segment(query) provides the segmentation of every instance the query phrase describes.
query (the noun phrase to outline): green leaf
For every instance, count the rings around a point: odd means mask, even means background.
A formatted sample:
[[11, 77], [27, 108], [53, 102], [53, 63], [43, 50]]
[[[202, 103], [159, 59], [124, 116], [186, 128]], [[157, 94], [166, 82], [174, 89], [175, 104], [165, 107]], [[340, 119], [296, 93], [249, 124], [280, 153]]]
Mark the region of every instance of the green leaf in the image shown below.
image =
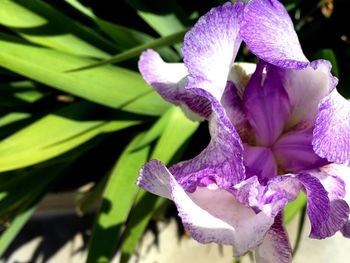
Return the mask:
[[124, 233], [125, 238], [122, 245], [121, 250], [121, 256], [120, 263], [127, 263], [133, 253], [153, 214], [157, 209], [161, 207], [164, 199], [158, 197], [142, 190], [141, 189], [138, 193], [133, 211], [127, 225], [127, 227]]
[[68, 71], [68, 72], [72, 72], [89, 69], [105, 65], [107, 64], [118, 63], [131, 58], [139, 56], [144, 50], [151, 48], [157, 48], [159, 47], [171, 45], [177, 42], [181, 42], [183, 40], [184, 36], [187, 31], [187, 29], [181, 31], [171, 35], [153, 40], [139, 46], [132, 48], [121, 53], [111, 57], [111, 58], [98, 62], [81, 67], [69, 70]]
[[115, 66], [106, 66], [97, 68], [93, 70], [70, 73], [64, 73], [67, 69], [77, 68], [91, 63], [94, 61], [48, 49], [29, 45], [22, 43], [17, 39], [4, 34], [0, 33], [0, 66], [4, 67], [17, 73], [60, 90], [112, 108], [117, 108], [132, 112], [148, 115], [161, 115], [170, 106], [162, 98], [147, 85], [140, 75], [135, 72]]
[[288, 224], [299, 212], [306, 204], [307, 199], [305, 193], [303, 192], [301, 192], [297, 198], [294, 201], [287, 204], [284, 209], [284, 224]]
[[[136, 199], [133, 211], [135, 211], [131, 215], [124, 234], [125, 239], [124, 239], [121, 250], [122, 254], [121, 259], [121, 263], [126, 263], [129, 259], [136, 247], [147, 225], [153, 214], [158, 208], [162, 206], [165, 200], [144, 191], [140, 190]], [[172, 113], [171, 117], [165, 129], [157, 143], [155, 148], [151, 156], [151, 159], [158, 159], [168, 164], [176, 153], [192, 135], [196, 130], [199, 124], [198, 122], [193, 122], [186, 118], [180, 108], [176, 107], [176, 108], [171, 109]]]
[[5, 126], [12, 123], [23, 120], [27, 119], [32, 116], [30, 115], [32, 114], [21, 112], [13, 112], [9, 113], [0, 118], [0, 127]]
[[15, 238], [19, 232], [30, 218], [36, 209], [36, 205], [30, 207], [26, 210], [17, 215], [16, 217], [7, 229], [1, 234], [0, 239], [0, 258]]
[[[107, 35], [115, 42], [119, 50], [126, 50], [153, 40], [154, 38], [142, 32], [126, 27], [109, 22], [98, 17], [94, 14], [92, 10], [82, 5], [79, 1], [75, 0], [65, 0], [65, 1], [95, 22], [96, 25]], [[166, 47], [162, 47], [157, 49], [160, 54], [168, 61], [170, 62], [179, 60], [179, 55], [170, 48]]]
[[116, 120], [110, 121], [98, 120], [85, 120], [90, 116], [94, 116], [95, 107], [93, 107], [89, 104], [84, 102], [72, 105], [64, 108], [52, 114], [46, 116], [3, 140], [0, 144], [0, 172], [21, 168], [41, 162], [57, 156], [72, 149], [96, 136], [100, 134], [112, 132], [132, 126], [141, 122], [136, 120]]
[[170, 119], [173, 114], [173, 108], [170, 108], [165, 114], [158, 119], [150, 129], [146, 132], [145, 136], [143, 136], [139, 143], [140, 144], [135, 145], [135, 149], [132, 150], [135, 150], [141, 148], [147, 145], [155, 140], [162, 134]]
[[200, 123], [192, 121], [187, 118], [179, 107], [175, 107], [171, 109], [172, 113], [171, 117], [168, 122], [166, 127], [157, 143], [155, 148], [151, 156], [151, 159], [157, 159], [165, 163], [169, 163], [173, 157], [176, 153], [181, 147], [193, 134], [197, 129]]
[[103, 50], [113, 53], [117, 51], [113, 44], [100, 36], [95, 32], [71, 19], [50, 6], [43, 1], [35, 0], [28, 1], [24, 0], [10, 1], [12, 0], [2, 0], [0, 3], [0, 23], [5, 26], [10, 28], [29, 41], [38, 44], [58, 50], [74, 54], [99, 58], [108, 58], [109, 54]]
[[[164, 2], [158, 2], [157, 7], [162, 9], [167, 9], [166, 12], [155, 12], [153, 9], [154, 2], [150, 1], [131, 0], [127, 0], [128, 4], [137, 10], [137, 14], [151, 27], [161, 36], [167, 36], [184, 30], [186, 25], [190, 24], [187, 16], [184, 10], [176, 1], [172, 0]], [[180, 55], [181, 52], [181, 45], [178, 44], [174, 46]]]
[[149, 152], [149, 147], [145, 147], [135, 151], [132, 150], [139, 142], [144, 134], [140, 134], [133, 139], [121, 155], [112, 172], [104, 192], [102, 204], [95, 223], [92, 236], [90, 240], [88, 257], [87, 262], [109, 262], [114, 253], [120, 234], [121, 227], [126, 220], [134, 200], [137, 191], [136, 180], [141, 165], [146, 162]]
[[77, 211], [80, 215], [85, 215], [92, 207], [96, 202], [100, 200], [101, 197], [107, 182], [107, 176], [105, 176], [91, 189], [89, 191], [81, 193], [82, 192], [78, 192], [77, 195], [76, 207]]

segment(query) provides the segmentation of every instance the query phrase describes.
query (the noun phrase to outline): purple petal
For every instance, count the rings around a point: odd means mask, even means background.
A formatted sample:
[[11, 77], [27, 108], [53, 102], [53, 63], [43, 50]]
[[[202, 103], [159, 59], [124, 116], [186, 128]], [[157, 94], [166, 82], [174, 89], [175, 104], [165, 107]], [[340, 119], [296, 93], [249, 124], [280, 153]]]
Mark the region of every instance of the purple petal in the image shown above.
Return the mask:
[[139, 61], [139, 69], [143, 77], [149, 85], [150, 85], [166, 100], [176, 105], [180, 105], [188, 117], [192, 116], [193, 112], [198, 114], [202, 117], [206, 118], [210, 115], [211, 111], [210, 103], [207, 99], [200, 97], [185, 89], [188, 82], [187, 76], [188, 72], [184, 64], [180, 63], [165, 63], [159, 55], [159, 54], [152, 50], [143, 51]]
[[330, 201], [330, 211], [328, 220], [323, 224], [322, 229], [322, 233], [321, 237], [327, 237], [335, 234], [338, 230], [342, 229], [345, 224], [348, 220], [349, 214], [349, 207], [345, 200], [343, 200], [345, 196], [345, 184], [343, 180], [339, 177], [333, 176], [321, 171], [322, 172], [311, 172], [309, 173], [318, 178], [324, 188], [328, 193], [328, 197]]
[[171, 195], [172, 189], [172, 185], [176, 182], [172, 175], [170, 174], [168, 170], [164, 165], [164, 164], [157, 160], [151, 160], [142, 167], [139, 173], [139, 176], [137, 180], [137, 185], [147, 191], [165, 198], [172, 199]]
[[284, 169], [287, 172], [291, 172], [295, 173], [299, 172], [303, 170], [314, 169], [326, 164], [327, 162], [326, 160], [319, 157], [314, 151], [311, 143], [312, 139], [312, 127], [307, 129], [300, 129], [292, 130], [284, 134], [275, 144], [272, 149], [278, 163], [280, 167]]
[[274, 223], [270, 229], [267, 233], [262, 244], [255, 250], [256, 262], [259, 263], [292, 263], [292, 251], [287, 234], [283, 226], [283, 221], [280, 213], [275, 219]]
[[246, 88], [243, 96], [244, 110], [247, 116], [248, 120], [254, 131], [256, 136], [255, 137], [257, 145], [264, 146], [271, 146], [281, 134], [289, 118], [291, 112], [291, 108], [288, 96], [283, 86], [279, 75], [276, 68], [272, 66], [267, 66], [266, 69], [267, 73], [265, 78], [263, 81], [263, 70], [265, 67], [265, 63], [259, 63], [256, 71], [251, 78]]
[[327, 158], [330, 162], [343, 163], [349, 163], [350, 157], [350, 102], [345, 99], [334, 89], [329, 96], [326, 97], [322, 102], [319, 107], [315, 125], [313, 141], [312, 141], [315, 152], [322, 157]]
[[313, 176], [306, 174], [301, 174], [297, 176], [297, 177], [303, 185], [306, 191], [307, 197], [307, 212], [311, 225], [311, 232], [309, 236], [312, 238], [320, 239], [325, 238], [334, 234], [332, 230], [328, 231], [326, 224], [331, 214], [331, 207], [327, 192], [322, 185], [318, 179]]
[[237, 199], [242, 203], [255, 209], [255, 211], [261, 211], [272, 218], [276, 217], [281, 211], [284, 207], [289, 201], [293, 201], [298, 195], [303, 187], [299, 180], [294, 177], [290, 176], [277, 176], [271, 179], [266, 186], [260, 184], [256, 176], [254, 176], [249, 178], [234, 186], [232, 193], [234, 194]]
[[241, 36], [251, 51], [260, 58], [274, 65], [286, 68], [295, 68], [299, 69], [304, 68], [308, 65], [308, 61], [302, 51], [298, 38], [294, 29], [293, 24], [287, 12], [281, 3], [276, 0], [252, 0], [245, 6], [240, 32]]
[[227, 79], [240, 45], [241, 41], [239, 34], [239, 24], [243, 10], [244, 5], [241, 1], [234, 4], [228, 2], [221, 6], [214, 8], [205, 15], [201, 17], [192, 29], [185, 35], [184, 44], [182, 51], [184, 58], [184, 62], [188, 69], [191, 76], [189, 86], [193, 88], [200, 88], [207, 91], [220, 101], [225, 88]]
[[259, 181], [265, 184], [268, 180], [268, 179], [277, 175], [277, 165], [273, 153], [270, 148], [265, 147], [251, 146], [244, 144], [244, 162], [246, 169], [246, 174], [248, 178], [255, 175], [259, 178]]
[[214, 178], [217, 184], [220, 188], [227, 189], [243, 180], [245, 177], [245, 170], [243, 162], [243, 146], [240, 138], [238, 134], [230, 121], [227, 117], [221, 104], [210, 94], [204, 90], [200, 89], [193, 89], [193, 92], [200, 96], [208, 98], [211, 102], [212, 106], [212, 113], [209, 119], [209, 127], [211, 138], [209, 145], [197, 156], [191, 160], [182, 162], [171, 167], [170, 170], [181, 185], [188, 191], [193, 191], [196, 186], [192, 183], [198, 179], [193, 180], [193, 178], [203, 178], [207, 177]]
[[148, 191], [172, 199], [176, 205], [180, 216], [185, 227], [194, 239], [201, 243], [208, 243], [213, 242], [221, 244], [232, 245], [237, 257], [254, 248], [261, 243], [266, 233], [272, 224], [274, 220], [261, 212], [257, 214], [251, 209], [236, 201], [232, 194], [224, 190], [198, 187], [194, 193], [188, 193], [178, 184], [173, 176], [161, 162], [157, 161], [151, 161], [142, 168], [138, 181], [138, 185]]
[[279, 69], [280, 77], [283, 81], [283, 85], [288, 94], [289, 99], [292, 107], [292, 114], [287, 127], [292, 127], [296, 125], [309, 127], [313, 126], [316, 117], [318, 106], [322, 99], [330, 93], [334, 89], [337, 84], [337, 79], [331, 75], [331, 64], [325, 60], [318, 60], [310, 63], [310, 66], [302, 70], [287, 70]]
[[[350, 167], [349, 167], [345, 165], [334, 164], [335, 163], [327, 165], [321, 168], [322, 171], [336, 178], [339, 178], [344, 184], [345, 196], [342, 196], [342, 191], [336, 191], [341, 195], [338, 197], [344, 197], [343, 200], [348, 204], [346, 205], [350, 206]], [[349, 213], [347, 220], [347, 221], [341, 230], [342, 234], [346, 237], [350, 238], [350, 215]]]

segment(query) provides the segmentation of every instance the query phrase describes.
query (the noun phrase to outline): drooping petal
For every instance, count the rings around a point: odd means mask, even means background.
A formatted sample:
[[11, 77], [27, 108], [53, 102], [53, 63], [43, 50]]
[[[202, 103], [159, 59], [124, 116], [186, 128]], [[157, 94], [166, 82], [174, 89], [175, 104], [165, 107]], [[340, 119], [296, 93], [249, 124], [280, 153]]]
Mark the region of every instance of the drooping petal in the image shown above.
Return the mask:
[[296, 177], [303, 185], [306, 191], [307, 197], [307, 212], [311, 225], [311, 232], [309, 236], [312, 238], [320, 239], [325, 238], [333, 234], [326, 231], [325, 226], [330, 216], [331, 211], [331, 207], [327, 192], [317, 178], [308, 174], [301, 174]]
[[294, 68], [299, 69], [304, 68], [308, 65], [308, 61], [303, 53], [296, 33], [292, 22], [288, 14], [283, 5], [276, 0], [250, 0], [244, 10], [243, 19], [241, 25], [240, 33], [248, 48], [257, 56], [265, 61], [277, 66], [288, 68]]
[[330, 95], [323, 100], [319, 107], [313, 134], [313, 146], [316, 153], [321, 156], [328, 159], [330, 162], [343, 163], [350, 163], [350, 102], [345, 99], [335, 90], [333, 90]]
[[251, 146], [244, 144], [244, 162], [246, 169], [246, 174], [248, 178], [255, 175], [259, 178], [259, 181], [265, 184], [269, 178], [273, 177], [277, 175], [277, 165], [273, 154], [270, 148], [265, 147]]
[[339, 177], [328, 174], [323, 171], [311, 171], [308, 173], [317, 178], [321, 183], [324, 188], [328, 193], [328, 197], [330, 202], [330, 211], [329, 216], [326, 222], [322, 225], [321, 232], [321, 238], [330, 236], [334, 234], [343, 227], [348, 220], [349, 214], [349, 207], [347, 203], [344, 199], [346, 190], [344, 181]]
[[221, 104], [210, 94], [206, 91], [201, 89], [192, 89], [193, 92], [200, 96], [208, 98], [212, 106], [212, 113], [209, 119], [209, 129], [211, 137], [209, 145], [201, 153], [191, 160], [181, 162], [171, 167], [170, 170], [180, 184], [188, 191], [194, 190], [193, 181], [188, 178], [201, 178], [208, 177], [215, 178], [216, 183], [220, 188], [227, 189], [240, 182], [245, 178], [245, 170], [243, 162], [243, 147], [241, 139], [227, 116]]
[[[321, 168], [321, 172], [322, 171], [334, 177], [341, 179], [344, 183], [345, 197], [344, 195], [343, 199], [347, 204], [350, 208], [350, 167], [343, 165], [333, 163], [326, 166], [322, 167]], [[350, 238], [350, 215], [349, 213], [347, 221], [341, 230], [344, 236]]]
[[240, 45], [241, 41], [239, 34], [239, 24], [243, 10], [244, 5], [241, 1], [234, 4], [228, 2], [221, 6], [214, 8], [205, 15], [201, 17], [195, 25], [185, 36], [182, 52], [184, 57], [184, 62], [187, 67], [191, 77], [189, 81], [189, 86], [193, 88], [200, 88], [207, 91], [220, 101], [225, 88], [227, 79]]
[[206, 99], [196, 95], [185, 89], [189, 79], [187, 78], [188, 72], [184, 64], [180, 63], [167, 63], [163, 61], [159, 54], [152, 50], [148, 50], [143, 52], [139, 61], [139, 69], [143, 77], [149, 85], [150, 85], [166, 100], [176, 105], [180, 105], [188, 117], [192, 118], [192, 111], [202, 117], [207, 118], [211, 112], [210, 102]]
[[180, 216], [185, 227], [194, 239], [201, 243], [208, 243], [213, 242], [221, 244], [232, 245], [236, 255], [239, 256], [254, 248], [261, 243], [266, 233], [272, 224], [273, 219], [261, 212], [257, 214], [251, 209], [236, 201], [232, 194], [222, 189], [213, 189], [202, 187], [198, 187], [194, 193], [188, 193], [180, 186], [172, 175], [162, 163], [158, 161], [151, 161], [142, 168], [138, 181], [138, 185], [146, 190], [159, 195], [172, 199], [176, 205]]
[[290, 116], [291, 108], [288, 96], [283, 86], [279, 75], [276, 68], [272, 66], [266, 66], [266, 76], [263, 81], [263, 70], [265, 67], [265, 63], [261, 62], [258, 66], [256, 71], [251, 78], [244, 92], [243, 99], [244, 108], [247, 118], [255, 133], [255, 138], [257, 145], [264, 146], [271, 146], [281, 134]]
[[273, 145], [272, 149], [278, 163], [280, 167], [284, 169], [286, 172], [290, 172], [297, 173], [304, 170], [314, 169], [323, 165], [327, 164], [327, 160], [323, 159], [317, 155], [314, 151], [311, 143], [312, 139], [312, 127], [307, 129], [298, 129], [292, 130], [286, 133], [279, 138], [277, 142]]
[[292, 263], [292, 250], [289, 241], [288, 236], [283, 226], [283, 221], [280, 213], [275, 219], [274, 223], [266, 235], [263, 242], [255, 251], [256, 263]]
[[297, 70], [279, 69], [280, 77], [283, 81], [283, 85], [288, 94], [289, 99], [292, 107], [292, 113], [288, 124], [288, 128], [298, 125], [306, 127], [312, 127], [316, 117], [318, 106], [322, 99], [330, 93], [337, 85], [337, 79], [331, 75], [331, 64], [325, 60], [317, 60], [310, 63], [310, 66], [302, 70]]

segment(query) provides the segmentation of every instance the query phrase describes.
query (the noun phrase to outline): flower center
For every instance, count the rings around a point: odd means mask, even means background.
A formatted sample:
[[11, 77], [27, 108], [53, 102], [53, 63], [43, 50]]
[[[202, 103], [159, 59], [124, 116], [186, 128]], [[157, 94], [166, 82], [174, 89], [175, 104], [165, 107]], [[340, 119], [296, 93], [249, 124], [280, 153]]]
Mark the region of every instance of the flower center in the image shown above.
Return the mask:
[[312, 146], [313, 126], [313, 122], [306, 122], [299, 120], [296, 125], [291, 127], [291, 120], [293, 116], [294, 105], [291, 105], [288, 94], [277, 74], [271, 70], [263, 74], [263, 67], [258, 65], [257, 71], [253, 74], [245, 88], [242, 96], [239, 96], [237, 90], [232, 82], [228, 81], [223, 97], [222, 102], [227, 114], [240, 135], [244, 145], [244, 162], [246, 169], [246, 176], [248, 177], [256, 175], [262, 183], [266, 182], [271, 177], [288, 173], [299, 173], [300, 171], [313, 169], [325, 164], [325, 161], [315, 154]]

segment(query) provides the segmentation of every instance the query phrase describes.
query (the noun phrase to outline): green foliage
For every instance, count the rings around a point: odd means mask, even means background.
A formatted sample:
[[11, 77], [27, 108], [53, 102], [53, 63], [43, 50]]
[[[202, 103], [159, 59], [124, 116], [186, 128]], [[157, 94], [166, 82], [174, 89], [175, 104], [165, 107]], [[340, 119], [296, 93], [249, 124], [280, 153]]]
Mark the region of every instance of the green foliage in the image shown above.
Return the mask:
[[[204, 1], [194, 4], [190, 1], [142, 1], [138, 0], [116, 1], [105, 7], [107, 11], [101, 12], [99, 1], [63, 0], [1, 0], [0, 6], [0, 222], [5, 228], [0, 237], [0, 255], [2, 255], [34, 212], [40, 201], [53, 189], [65, 182], [61, 190], [71, 189], [69, 177], [76, 177], [76, 166], [93, 175], [88, 182], [95, 185], [77, 199], [76, 208], [82, 216], [92, 209], [94, 204], [100, 204], [89, 243], [88, 262], [108, 262], [118, 250], [121, 255], [121, 262], [126, 263], [134, 252], [147, 226], [156, 213], [166, 208], [167, 201], [138, 189], [135, 183], [139, 169], [148, 159], [158, 159], [169, 165], [203, 149], [207, 143], [205, 139], [197, 145], [186, 148], [194, 132], [200, 138], [207, 138], [197, 130], [199, 124], [188, 120], [179, 108], [172, 107], [147, 85], [138, 72], [137, 61], [141, 52], [149, 48], [156, 49], [166, 61], [181, 62], [181, 43], [186, 32], [200, 15], [225, 1]], [[332, 72], [340, 79], [339, 89], [345, 95], [350, 95], [350, 42], [346, 33], [350, 18], [347, 13], [348, 5], [339, 1], [334, 3], [336, 12], [325, 10], [323, 1], [283, 0], [295, 24], [306, 56], [311, 59], [326, 58], [333, 64]], [[305, 196], [301, 195], [284, 209], [286, 224], [305, 207]], [[252, 55], [243, 48], [238, 55], [239, 60], [252, 62]], [[113, 10], [112, 17], [108, 10]]]

